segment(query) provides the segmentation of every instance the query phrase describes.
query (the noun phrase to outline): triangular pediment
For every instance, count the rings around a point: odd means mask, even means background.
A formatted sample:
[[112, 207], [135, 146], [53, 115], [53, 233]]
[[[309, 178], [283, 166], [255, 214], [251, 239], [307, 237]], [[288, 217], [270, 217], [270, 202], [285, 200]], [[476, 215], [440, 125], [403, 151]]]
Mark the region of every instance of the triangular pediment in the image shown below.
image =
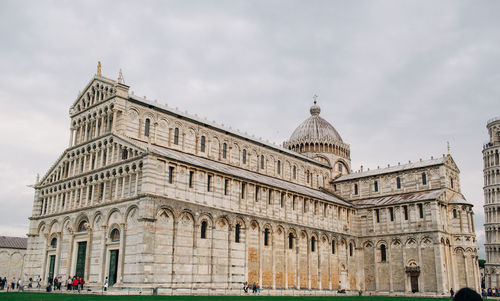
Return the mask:
[[[75, 170], [79, 170], [79, 166], [77, 167], [74, 166], [75, 162], [74, 158], [84, 153], [94, 153], [104, 148], [111, 143], [116, 143], [119, 147], [119, 149], [127, 149], [126, 161], [143, 155], [148, 151], [132, 143], [126, 139], [111, 133], [110, 135], [91, 140], [84, 144], [69, 148], [64, 151], [36, 186], [44, 186], [58, 181], [67, 179], [69, 177], [79, 176], [78, 175], [83, 172], [74, 172]], [[113, 155], [122, 160], [125, 160], [122, 153], [118, 154], [113, 153]], [[83, 173], [93, 171], [87, 167]], [[111, 156], [108, 152], [106, 156]], [[97, 169], [96, 165], [93, 169]]]
[[458, 172], [460, 171], [457, 165], [451, 155], [448, 154], [444, 163], [447, 166], [452, 169], [456, 170]]
[[72, 115], [77, 113], [91, 106], [104, 101], [115, 94], [116, 90], [116, 86], [117, 82], [113, 80], [99, 75], [95, 75], [89, 82], [78, 96], [70, 108], [70, 114]]

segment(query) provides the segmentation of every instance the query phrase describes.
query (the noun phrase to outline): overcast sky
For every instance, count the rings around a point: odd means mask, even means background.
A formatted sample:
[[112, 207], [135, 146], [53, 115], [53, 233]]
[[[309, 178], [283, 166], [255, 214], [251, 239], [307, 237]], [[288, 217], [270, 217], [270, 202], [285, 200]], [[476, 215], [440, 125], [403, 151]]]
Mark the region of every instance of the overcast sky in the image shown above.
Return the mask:
[[479, 241], [480, 257], [484, 257], [482, 147], [487, 137], [486, 120], [500, 115], [500, 1], [189, 1], [0, 1], [0, 191], [0, 235], [25, 235], [28, 230], [28, 218], [32, 212], [33, 190], [26, 185], [33, 184], [38, 172], [42, 177], [69, 144], [69, 107], [94, 74], [98, 59], [102, 62], [103, 75], [116, 79], [121, 67], [126, 82], [136, 94], [207, 118], [281, 144], [308, 115], [313, 95], [318, 94], [323, 116], [337, 129], [345, 142], [350, 143], [353, 169], [392, 165], [446, 154], [446, 141], [450, 142], [452, 155], [461, 170], [462, 192], [474, 206], [476, 229]]

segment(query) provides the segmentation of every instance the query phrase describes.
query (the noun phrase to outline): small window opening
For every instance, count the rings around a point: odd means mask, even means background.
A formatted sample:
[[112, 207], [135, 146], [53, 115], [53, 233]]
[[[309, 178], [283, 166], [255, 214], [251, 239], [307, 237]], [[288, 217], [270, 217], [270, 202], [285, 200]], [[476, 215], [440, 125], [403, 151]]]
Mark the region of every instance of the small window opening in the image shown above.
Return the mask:
[[202, 239], [206, 239], [207, 226], [207, 222], [205, 221], [204, 220], [201, 224], [201, 237]]
[[145, 119], [145, 123], [144, 136], [149, 137], [150, 129], [150, 120], [151, 119], [147, 118]]
[[128, 157], [128, 153], [127, 149], [124, 149], [122, 152], [122, 160], [126, 160]]
[[268, 246], [269, 244], [269, 229], [266, 228], [264, 231], [264, 246]]
[[246, 183], [242, 183], [241, 186], [241, 199], [245, 199], [245, 193], [246, 187]]
[[422, 176], [422, 184], [425, 185], [427, 184], [427, 177], [425, 172], [423, 172], [421, 178]]
[[353, 255], [353, 246], [351, 242], [349, 245], [349, 256], [352, 257]]
[[261, 155], [260, 160], [260, 166], [261, 164], [260, 168], [262, 169], [265, 169], [265, 159], [263, 155]]
[[381, 260], [382, 262], [386, 262], [386, 246], [382, 244], [380, 248], [381, 254]]
[[245, 164], [246, 164], [247, 160], [247, 154], [246, 149], [243, 149], [242, 154], [242, 163]]
[[54, 237], [54, 239], [53, 237], [50, 243], [50, 245], [52, 248], [56, 248], [57, 246], [57, 238]]
[[229, 181], [228, 179], [225, 179], [224, 184], [224, 195], [228, 195], [228, 191]]
[[207, 175], [207, 191], [209, 192], [211, 191], [211, 187], [212, 177], [211, 175]]
[[222, 158], [225, 159], [226, 159], [227, 155], [227, 144], [225, 143], [223, 143], [222, 152]]
[[354, 194], [357, 195], [358, 195], [358, 184], [354, 184]]
[[331, 246], [332, 250], [332, 254], [335, 254], [336, 250], [335, 245], [335, 240], [332, 240]]
[[115, 229], [112, 230], [110, 234], [110, 238], [112, 242], [116, 242], [120, 241], [120, 234], [119, 230], [115, 228]]
[[403, 206], [405, 220], [408, 220], [408, 208], [407, 206]]
[[255, 188], [255, 201], [258, 201], [259, 191], [259, 186], [256, 185]]
[[171, 185], [173, 182], [173, 176], [174, 168], [173, 166], [169, 166], [168, 173], [168, 181]]
[[424, 218], [423, 204], [418, 204], [419, 214], [419, 216], [421, 219]]
[[279, 159], [277, 162], [277, 174], [280, 174], [281, 172], [281, 162]]
[[396, 180], [397, 184], [397, 189], [401, 189], [401, 178], [399, 177], [398, 176]]
[[293, 242], [294, 238], [293, 233], [289, 233], [288, 238], [288, 245], [289, 249], [293, 249]]
[[174, 144], [177, 145], [179, 144], [179, 128], [175, 128], [174, 131]]
[[392, 208], [389, 208], [390, 216], [390, 220], [393, 221], [394, 221], [394, 208], [390, 207]]
[[378, 181], [375, 181], [374, 184], [374, 191], [377, 192], [378, 192], [379, 188], [378, 190]]
[[296, 179], [297, 173], [297, 171], [296, 166], [293, 166], [293, 179]]
[[204, 140], [206, 140], [205, 136], [201, 136], [200, 143], [200, 152], [205, 152], [205, 147], [206, 141]]
[[193, 183], [194, 171], [189, 171], [189, 177], [188, 182], [189, 188], [193, 188]]
[[380, 223], [380, 210], [378, 209], [375, 210], [376, 214], [376, 219], [377, 223]]
[[236, 224], [235, 233], [235, 242], [238, 243], [240, 242], [240, 228], [241, 228], [240, 224]]
[[316, 238], [313, 236], [311, 239], [311, 252], [315, 252], [316, 244]]

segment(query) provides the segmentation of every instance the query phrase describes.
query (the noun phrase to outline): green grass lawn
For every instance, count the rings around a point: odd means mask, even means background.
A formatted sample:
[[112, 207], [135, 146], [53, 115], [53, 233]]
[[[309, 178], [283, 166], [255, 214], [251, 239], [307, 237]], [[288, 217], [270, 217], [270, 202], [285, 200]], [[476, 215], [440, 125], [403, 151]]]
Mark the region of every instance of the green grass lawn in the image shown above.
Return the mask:
[[170, 300], [172, 301], [209, 300], [214, 301], [218, 300], [229, 301], [234, 301], [243, 300], [248, 301], [257, 300], [261, 301], [268, 300], [280, 300], [278, 301], [292, 300], [323, 301], [330, 300], [341, 301], [370, 300], [375, 300], [379, 301], [392, 300], [422, 301], [451, 300], [448, 298], [428, 298], [406, 297], [384, 297], [380, 296], [374, 297], [354, 297], [346, 296], [324, 297], [299, 297], [285, 296], [279, 297], [257, 296], [176, 296], [136, 296], [138, 295], [129, 296], [125, 295], [121, 296], [110, 296], [77, 294], [41, 293], [16, 293], [0, 293], [0, 300], [5, 301], [15, 301], [19, 300], [26, 301], [71, 301], [84, 300], [97, 301], [104, 300], [108, 301], [112, 300], [135, 301], [143, 300], [150, 301]]

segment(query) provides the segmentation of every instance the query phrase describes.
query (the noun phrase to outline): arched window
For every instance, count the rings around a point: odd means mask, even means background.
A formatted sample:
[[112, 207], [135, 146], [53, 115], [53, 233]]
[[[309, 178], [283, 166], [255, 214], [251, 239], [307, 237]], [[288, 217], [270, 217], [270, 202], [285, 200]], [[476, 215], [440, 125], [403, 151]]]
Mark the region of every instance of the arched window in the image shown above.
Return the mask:
[[269, 244], [269, 229], [266, 228], [264, 231], [264, 246], [268, 246]]
[[422, 174], [422, 184], [425, 185], [427, 184], [427, 179], [426, 174], [424, 171]]
[[401, 189], [401, 178], [399, 177], [398, 176], [396, 180], [397, 184], [397, 189]]
[[294, 238], [293, 233], [289, 233], [288, 238], [288, 243], [289, 249], [293, 249], [293, 240]]
[[116, 228], [112, 230], [110, 234], [110, 238], [112, 242], [116, 242], [120, 241], [120, 231]]
[[145, 123], [144, 136], [149, 137], [150, 127], [150, 120], [151, 119], [147, 118], [145, 119]]
[[353, 246], [351, 242], [349, 245], [349, 256], [351, 256], [352, 258], [353, 254]]
[[77, 231], [78, 232], [83, 232], [87, 231], [88, 227], [88, 223], [87, 220], [82, 220], [78, 226]]
[[358, 193], [358, 184], [354, 184], [354, 194], [357, 195]]
[[261, 155], [260, 159], [260, 163], [261, 167], [259, 168], [264, 169], [265, 167], [265, 160], [263, 155]]
[[235, 242], [238, 243], [240, 242], [240, 228], [241, 228], [240, 224], [236, 224], [235, 231]]
[[180, 129], [176, 128], [174, 130], [174, 144], [177, 145], [179, 144], [179, 130]]
[[386, 247], [383, 243], [380, 247], [381, 255], [381, 260], [382, 262], [386, 262]]
[[128, 151], [127, 149], [123, 149], [122, 154], [122, 160], [126, 160], [128, 157]]
[[306, 173], [306, 180], [308, 184], [310, 181], [310, 174], [308, 170]]
[[225, 143], [223, 143], [222, 152], [222, 158], [225, 159], [226, 159], [227, 155], [227, 144]]
[[201, 237], [202, 239], [206, 239], [207, 223], [208, 222], [204, 221], [201, 224]]
[[379, 188], [378, 187], [378, 181], [374, 181], [374, 191], [377, 192], [378, 192]]
[[335, 245], [335, 240], [332, 239], [331, 248], [332, 246], [332, 254], [335, 254], [336, 251], [335, 248], [336, 250]]
[[280, 174], [281, 172], [281, 162], [279, 159], [277, 162], [277, 174]]
[[53, 237], [50, 243], [50, 245], [52, 248], [56, 248], [57, 246], [57, 238], [54, 237], [54, 239]]
[[450, 177], [450, 180], [451, 188], [454, 188], [454, 182], [452, 177]]
[[245, 164], [246, 164], [247, 158], [246, 159], [247, 155], [246, 149], [243, 149], [242, 154], [242, 163]]
[[313, 236], [311, 239], [311, 252], [315, 252], [316, 242], [316, 238]]
[[205, 136], [201, 136], [200, 143], [200, 150], [201, 152], [205, 152]]
[[455, 209], [453, 209], [453, 218], [457, 218], [457, 210]]
[[296, 179], [297, 171], [295, 164], [293, 167], [293, 179]]

